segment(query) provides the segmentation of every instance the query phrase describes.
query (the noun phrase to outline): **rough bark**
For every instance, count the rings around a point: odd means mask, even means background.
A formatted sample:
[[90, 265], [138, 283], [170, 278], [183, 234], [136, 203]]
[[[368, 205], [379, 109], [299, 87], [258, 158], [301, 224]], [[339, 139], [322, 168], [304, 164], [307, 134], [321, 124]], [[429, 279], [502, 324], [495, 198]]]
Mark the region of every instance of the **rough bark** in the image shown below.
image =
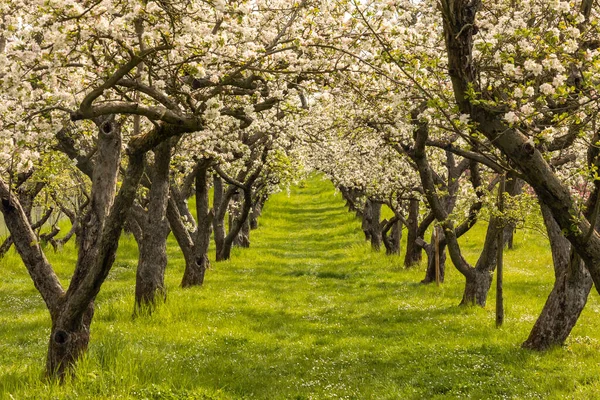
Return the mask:
[[186, 226], [183, 219], [181, 209], [179, 205], [183, 203], [175, 199], [179, 194], [177, 190], [174, 186], [170, 186], [170, 196], [167, 209], [167, 215], [170, 227], [184, 257], [185, 263], [185, 268], [195, 263], [194, 256], [194, 241], [191, 233]]
[[[249, 231], [250, 213], [244, 222], [240, 221], [241, 215], [241, 209], [237, 207], [234, 209], [230, 207], [229, 216], [229, 233], [236, 224], [241, 222], [242, 226], [238, 233], [233, 240], [233, 246], [237, 247], [248, 248], [250, 245]], [[236, 193], [232, 199], [234, 203], [239, 204], [241, 197], [239, 193]], [[250, 211], [252, 213], [252, 206]]]
[[55, 273], [42, 250], [36, 235], [23, 208], [22, 208], [18, 199], [7, 183], [0, 179], [0, 210], [4, 217], [4, 221], [10, 233], [16, 249], [22, 259], [33, 282], [43, 299], [50, 313], [54, 317], [59, 312], [61, 305], [61, 299], [65, 293]]
[[250, 216], [241, 224], [241, 229], [237, 236], [235, 240], [234, 245], [235, 246], [243, 248], [250, 248], [250, 230], [251, 232], [250, 224], [250, 220], [251, 220]]
[[204, 160], [195, 175], [196, 198], [196, 211], [198, 219], [190, 260], [190, 262], [186, 262], [186, 266], [182, 280], [181, 285], [183, 287], [199, 286], [203, 284], [206, 270], [211, 266], [208, 257], [208, 253], [214, 213], [209, 206], [209, 195], [208, 170], [210, 166], [210, 160]]
[[373, 217], [372, 216], [372, 203], [370, 200], [366, 200], [362, 210], [362, 214], [361, 216], [362, 220], [361, 227], [363, 232], [365, 236], [365, 240], [370, 241], [372, 233], [371, 229]]
[[[79, 248], [79, 256], [73, 278], [66, 294], [60, 297], [61, 306], [52, 317], [53, 325], [47, 359], [47, 371], [51, 376], [61, 378], [70, 370], [86, 348], [87, 343], [86, 339], [89, 323], [93, 315], [93, 302], [114, 261], [119, 239], [127, 213], [134, 200], [137, 186], [143, 171], [143, 154], [130, 154], [128, 167], [118, 194], [114, 197], [120, 154], [120, 125], [113, 119], [108, 117], [97, 122], [99, 127], [98, 154], [94, 169], [90, 207], [84, 221]], [[90, 224], [94, 219], [101, 228]]]
[[370, 233], [371, 248], [376, 251], [380, 251], [382, 243], [382, 236], [380, 220], [381, 214], [382, 203], [378, 201], [371, 201], [371, 218], [370, 223], [368, 228]]
[[593, 283], [589, 273], [581, 259], [573, 252], [569, 242], [562, 233], [551, 212], [547, 206], [541, 205], [542, 213], [550, 241], [555, 273], [555, 283], [542, 311], [529, 335], [528, 339], [523, 343], [523, 347], [535, 350], [545, 350], [564, 343], [578, 319], [585, 305]]
[[266, 201], [266, 196], [260, 196], [255, 202], [251, 212], [250, 219], [250, 230], [254, 230], [258, 228], [259, 224], [257, 219], [261, 216], [263, 207]]
[[474, 305], [485, 306], [487, 300], [487, 296], [492, 283], [493, 273], [496, 267], [499, 230], [503, 230], [496, 218], [491, 218], [487, 230], [484, 245], [482, 251], [474, 268], [470, 268], [465, 275], [466, 282], [461, 305]]
[[382, 225], [381, 234], [383, 243], [386, 249], [386, 255], [400, 255], [400, 245], [402, 234], [402, 227], [403, 225], [400, 219], [396, 216], [389, 221], [386, 220], [382, 221]]
[[241, 212], [239, 218], [233, 219], [233, 226], [230, 227], [230, 231], [224, 239], [223, 246], [217, 260], [229, 260], [231, 251], [235, 239], [239, 234], [243, 225], [248, 218], [249, 213], [251, 208], [252, 198], [250, 183], [243, 191], [243, 204]]
[[465, 275], [466, 282], [462, 300], [460, 305], [476, 305], [484, 307], [486, 303], [489, 290], [490, 289], [493, 277], [491, 271], [487, 270], [480, 270], [474, 269]]
[[419, 237], [418, 233], [419, 231], [419, 200], [414, 198], [409, 200], [409, 206], [407, 224], [407, 235], [406, 252], [404, 262], [404, 266], [408, 268], [413, 266], [419, 264], [422, 259], [422, 248], [415, 243]]
[[227, 206], [230, 200], [226, 198], [233, 195], [234, 188], [228, 188], [229, 196], [224, 191], [222, 178], [215, 174], [214, 176], [213, 205], [215, 212], [213, 223], [214, 237], [216, 252], [216, 261], [221, 261], [222, 254], [226, 235], [225, 224], [225, 217]]
[[[434, 235], [432, 234], [430, 243], [421, 243], [422, 247], [425, 251], [427, 258], [427, 268], [425, 278], [419, 283], [423, 284], [427, 284], [436, 282], [436, 247], [434, 243]], [[445, 278], [446, 245], [443, 234], [439, 228], [438, 233], [440, 234], [438, 246], [438, 257], [439, 265], [440, 283], [443, 283]]]
[[[48, 220], [52, 214], [54, 208], [48, 208], [42, 217], [35, 223], [30, 226], [35, 231], [42, 227]], [[9, 235], [0, 246], [0, 259], [2, 259], [10, 249], [14, 243], [13, 237]], [[31, 215], [24, 210], [26, 214], [29, 221], [31, 221]]]
[[[92, 177], [91, 199], [88, 210], [83, 220], [77, 264], [62, 306], [56, 316], [52, 318], [52, 328], [46, 365], [48, 373], [54, 376], [63, 377], [74, 365], [79, 357], [86, 351], [89, 340], [89, 327], [93, 314], [95, 297], [103, 280], [98, 263], [100, 259], [104, 258], [107, 248], [102, 248], [102, 244], [116, 247], [116, 243], [102, 243], [107, 237], [102, 234], [115, 199], [116, 187], [121, 151], [121, 138], [120, 125], [111, 117], [96, 120], [99, 130], [97, 143], [98, 153]], [[112, 264], [114, 253], [108, 261]]]
[[363, 196], [361, 192], [355, 188], [348, 188], [344, 186], [339, 186], [340, 193], [346, 202], [346, 206], [350, 212], [355, 212], [358, 216], [362, 217], [362, 213], [363, 213], [362, 209], [359, 205], [359, 198]]
[[141, 236], [138, 240], [139, 254], [136, 276], [134, 314], [145, 312], [151, 313], [156, 305], [157, 299], [166, 300], [166, 288], [164, 282], [164, 278], [167, 261], [167, 237], [170, 229], [166, 215], [169, 192], [169, 179], [171, 155], [171, 144], [167, 140], [154, 149], [154, 163], [149, 174], [151, 178], [147, 211], [140, 206], [138, 212], [133, 214], [138, 216], [137, 221], [141, 229]]
[[[215, 178], [215, 199], [214, 203], [215, 211], [215, 229], [216, 261], [228, 260], [230, 257], [231, 249], [235, 240], [249, 216], [253, 203], [252, 199], [253, 195], [253, 186], [257, 180], [262, 170], [262, 165], [264, 165], [270, 148], [264, 147], [260, 159], [261, 163], [256, 167], [253, 166], [256, 160], [251, 158], [246, 163], [245, 167], [238, 174], [236, 179], [232, 178], [222, 171], [217, 164], [213, 167], [219, 176], [219, 183]], [[230, 203], [233, 197], [240, 192], [243, 196], [242, 208], [239, 214], [239, 218], [233, 218], [227, 235], [225, 237], [224, 220]], [[224, 194], [221, 186], [220, 190], [217, 190], [217, 184], [222, 185], [221, 178], [228, 183], [228, 187]], [[217, 235], [217, 229], [220, 231]]]

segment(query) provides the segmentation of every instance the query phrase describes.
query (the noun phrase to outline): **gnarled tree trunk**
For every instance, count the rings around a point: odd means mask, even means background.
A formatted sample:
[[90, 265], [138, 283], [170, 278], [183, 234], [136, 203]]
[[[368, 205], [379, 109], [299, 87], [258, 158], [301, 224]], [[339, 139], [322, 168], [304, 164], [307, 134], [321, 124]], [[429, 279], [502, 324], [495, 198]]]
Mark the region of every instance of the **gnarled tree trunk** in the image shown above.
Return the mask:
[[407, 224], [407, 235], [406, 252], [404, 262], [404, 266], [408, 268], [420, 263], [422, 259], [422, 247], [418, 246], [417, 243], [419, 227], [419, 200], [414, 198], [410, 199], [409, 206]]
[[[442, 232], [442, 230], [437, 227], [433, 229], [438, 231], [437, 260], [436, 257], [436, 251], [435, 236], [433, 232], [432, 232], [430, 244], [423, 241], [418, 241], [422, 246], [427, 256], [427, 268], [425, 278], [419, 283], [426, 284], [436, 282], [438, 273], [435, 269], [439, 269], [439, 282], [443, 284], [445, 277], [446, 245], [445, 238]], [[439, 267], [435, 265], [439, 262]]]
[[221, 261], [221, 255], [223, 251], [226, 233], [225, 226], [225, 218], [226, 210], [229, 200], [225, 201], [226, 195], [223, 188], [223, 182], [220, 176], [215, 174], [214, 177], [213, 206], [215, 210], [215, 214], [213, 222], [214, 238], [216, 250], [216, 261]]
[[381, 232], [382, 240], [386, 249], [386, 255], [400, 255], [400, 245], [402, 234], [402, 227], [403, 225], [400, 219], [396, 216], [389, 221], [386, 220], [382, 221], [382, 227]]
[[156, 305], [157, 295], [164, 301], [166, 297], [166, 290], [164, 278], [167, 261], [167, 237], [170, 230], [166, 215], [169, 192], [169, 179], [171, 155], [171, 144], [166, 140], [158, 146], [154, 151], [155, 160], [152, 169], [148, 203], [147, 210], [140, 209], [136, 214], [141, 230], [141, 236], [138, 240], [139, 254], [136, 276], [135, 297], [135, 314], [142, 312], [151, 312]]
[[212, 160], [205, 160], [196, 173], [195, 183], [196, 189], [196, 209], [198, 221], [193, 244], [193, 249], [190, 262], [186, 262], [186, 266], [181, 284], [182, 287], [201, 286], [204, 282], [205, 274], [210, 265], [208, 257], [208, 252], [213, 221], [214, 212], [209, 208], [209, 194], [208, 169]]
[[372, 223], [372, 203], [370, 200], [366, 200], [362, 211], [361, 218], [362, 218], [361, 225], [362, 230], [365, 236], [365, 240], [370, 241], [372, 233], [371, 229]]
[[461, 305], [474, 305], [485, 306], [487, 300], [487, 296], [492, 283], [493, 273], [496, 267], [497, 259], [498, 239], [499, 231], [505, 229], [500, 224], [499, 219], [492, 217], [489, 222], [486, 234], [484, 245], [475, 267], [465, 274], [466, 284]]
[[575, 325], [585, 305], [593, 283], [590, 275], [581, 259], [573, 252], [570, 243], [564, 236], [547, 206], [541, 205], [542, 211], [550, 241], [555, 273], [555, 282], [552, 290], [527, 340], [523, 343], [523, 347], [536, 350], [545, 350], [553, 346], [562, 345]]
[[249, 183], [243, 191], [243, 206], [238, 218], [233, 218], [228, 235], [224, 238], [222, 250], [217, 256], [217, 260], [228, 260], [230, 257], [231, 250], [235, 239], [239, 234], [242, 229], [242, 227], [247, 221], [252, 204], [251, 183]]
[[261, 216], [263, 207], [266, 201], [266, 196], [260, 196], [256, 201], [253, 206], [252, 211], [250, 217], [250, 230], [254, 230], [258, 228], [259, 224], [257, 219]]

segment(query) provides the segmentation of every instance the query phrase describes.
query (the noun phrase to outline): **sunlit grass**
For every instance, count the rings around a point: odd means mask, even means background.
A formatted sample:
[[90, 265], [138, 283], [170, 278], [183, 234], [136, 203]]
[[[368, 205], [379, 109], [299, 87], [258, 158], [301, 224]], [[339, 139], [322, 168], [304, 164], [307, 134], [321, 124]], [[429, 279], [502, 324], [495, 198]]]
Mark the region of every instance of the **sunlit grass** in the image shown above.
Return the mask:
[[[552, 286], [553, 274], [547, 242], [537, 233], [526, 231], [517, 233], [515, 250], [506, 253], [505, 281], [506, 323], [500, 330], [494, 327], [495, 290], [491, 290], [486, 309], [458, 307], [465, 281], [449, 263], [444, 286], [417, 284], [424, 277], [424, 267], [404, 270], [401, 256], [388, 257], [371, 251], [354, 216], [346, 211], [329, 183], [316, 179], [293, 189], [289, 197], [283, 192], [268, 201], [250, 249], [234, 249], [231, 262], [213, 263], [204, 287], [184, 290], [178, 287], [183, 271], [183, 258], [171, 239], [167, 274], [168, 300], [153, 316], [131, 319], [137, 251], [133, 237], [123, 237], [118, 258], [99, 296], [88, 356], [78, 365], [76, 378], [62, 387], [45, 383], [41, 380], [50, 325], [46, 309], [15, 253], [1, 261], [0, 288], [0, 397], [20, 399], [86, 398], [179, 399], [228, 399], [251, 398], [274, 399], [540, 398], [595, 398], [600, 387], [598, 361], [600, 323], [598, 297], [594, 293], [567, 345], [543, 354], [520, 349]], [[70, 244], [61, 252], [50, 256], [64, 285], [68, 283], [75, 258], [74, 246]], [[475, 262], [486, 230], [482, 224], [461, 240], [468, 261]]]

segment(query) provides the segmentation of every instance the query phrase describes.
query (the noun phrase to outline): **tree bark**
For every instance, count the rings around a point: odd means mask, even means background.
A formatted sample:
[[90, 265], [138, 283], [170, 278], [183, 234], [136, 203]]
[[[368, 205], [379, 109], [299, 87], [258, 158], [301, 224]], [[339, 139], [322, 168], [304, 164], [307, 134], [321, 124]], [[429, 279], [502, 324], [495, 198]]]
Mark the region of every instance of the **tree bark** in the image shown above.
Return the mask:
[[381, 213], [382, 203], [378, 201], [371, 201], [371, 217], [369, 227], [371, 244], [371, 248], [376, 251], [380, 251], [382, 243], [382, 237], [380, 221]]
[[370, 241], [372, 233], [371, 229], [372, 223], [372, 202], [368, 198], [365, 202], [362, 213], [362, 222], [361, 226], [365, 236], [365, 240]]
[[47, 375], [51, 377], [56, 377], [63, 381], [66, 374], [70, 372], [77, 362], [87, 350], [90, 338], [90, 327], [94, 312], [94, 303], [90, 302], [87, 308], [81, 317], [74, 320], [69, 324], [61, 324], [57, 321], [53, 320], [47, 354], [46, 367]]
[[241, 224], [241, 229], [237, 236], [235, 240], [234, 245], [235, 246], [243, 248], [250, 248], [250, 216]]
[[[71, 370], [80, 356], [86, 351], [89, 340], [89, 326], [93, 317], [94, 299], [102, 282], [98, 280], [89, 281], [91, 277], [98, 274], [98, 260], [103, 258], [108, 247], [102, 248], [103, 239], [108, 239], [103, 234], [107, 224], [107, 220], [115, 200], [116, 187], [121, 155], [121, 127], [111, 116], [95, 121], [98, 126], [97, 157], [92, 177], [91, 201], [82, 222], [77, 264], [62, 306], [57, 314], [52, 319], [52, 328], [47, 359], [47, 370], [50, 375], [62, 378]], [[111, 239], [109, 246], [116, 248], [119, 235]], [[110, 265], [114, 259], [114, 252], [109, 258]]]
[[382, 221], [382, 225], [381, 234], [383, 243], [386, 249], [386, 255], [400, 255], [400, 246], [402, 234], [402, 227], [403, 225], [400, 219], [396, 216], [389, 221], [386, 220]]
[[[524, 182], [519, 178], [513, 174], [509, 174], [506, 183], [506, 191], [509, 196], [513, 197], [517, 196], [521, 194]], [[514, 245], [514, 235], [516, 228], [516, 221], [509, 221], [506, 225], [504, 229], [504, 245], [509, 249], [513, 249]]]
[[[53, 208], [48, 208], [43, 216], [35, 223], [31, 225], [33, 230], [37, 230], [43, 226], [48, 220], [53, 212]], [[2, 259], [10, 249], [14, 243], [13, 237], [9, 235], [0, 246], [0, 259]], [[31, 221], [31, 215], [27, 214], [28, 221]], [[24, 210], [26, 213], [28, 211]], [[29, 209], [29, 214], [31, 211]]]
[[239, 234], [248, 217], [252, 204], [251, 181], [243, 191], [243, 204], [241, 212], [238, 218], [233, 219], [233, 226], [231, 226], [228, 235], [224, 239], [222, 249], [218, 257], [218, 261], [224, 260], [228, 260], [230, 257], [231, 250], [235, 239]]
[[174, 186], [171, 186], [170, 191], [171, 194], [169, 200], [167, 210], [167, 215], [171, 229], [184, 257], [186, 270], [189, 266], [195, 264], [194, 251], [194, 243], [192, 235], [186, 226], [180, 207], [184, 203], [175, 199], [179, 194]]
[[[86, 349], [89, 339], [89, 328], [93, 315], [94, 301], [114, 262], [119, 240], [128, 212], [136, 197], [137, 187], [143, 173], [144, 147], [128, 146], [129, 162], [120, 188], [115, 197], [118, 171], [120, 166], [121, 142], [121, 126], [113, 116], [103, 116], [94, 120], [98, 128], [97, 148], [92, 176], [91, 200], [82, 222], [77, 263], [68, 289], [65, 293], [52, 267], [48, 262], [38, 242], [27, 217], [17, 198], [5, 182], [0, 178], [0, 209], [19, 253], [35, 285], [49, 309], [52, 325], [47, 354], [46, 371], [49, 377], [62, 380], [71, 371], [77, 360]], [[169, 125], [157, 125], [149, 136], [161, 138], [168, 135], [162, 130], [173, 130]]]
[[484, 245], [475, 267], [465, 275], [466, 282], [461, 305], [474, 305], [485, 306], [487, 300], [487, 296], [493, 279], [493, 273], [496, 267], [499, 230], [503, 230], [503, 227], [499, 226], [498, 218], [492, 217], [488, 225]]
[[489, 290], [490, 289], [493, 277], [491, 271], [487, 270], [480, 270], [474, 269], [465, 275], [466, 282], [462, 300], [460, 305], [476, 305], [484, 307], [486, 303]]
[[264, 196], [260, 196], [255, 203], [252, 209], [252, 211], [250, 217], [250, 230], [254, 230], [258, 228], [259, 224], [257, 219], [261, 216], [263, 207], [265, 202], [266, 202], [266, 197]]
[[166, 215], [169, 192], [169, 181], [171, 154], [171, 144], [166, 140], [154, 149], [154, 164], [152, 170], [147, 210], [140, 210], [138, 222], [141, 228], [141, 240], [138, 240], [139, 254], [136, 276], [134, 316], [140, 313], [151, 313], [156, 305], [157, 296], [164, 301], [166, 297], [166, 288], [164, 282], [164, 278], [167, 261], [167, 237], [170, 230]]
[[[434, 243], [434, 235], [432, 232], [431, 240], [429, 244], [424, 243], [422, 248], [424, 249], [427, 257], [427, 268], [425, 278], [419, 283], [423, 284], [427, 284], [436, 282], [436, 247]], [[441, 229], [436, 228], [440, 234], [438, 245], [439, 274], [440, 283], [443, 283], [445, 278], [445, 262], [447, 257], [446, 254], [446, 243]]]
[[410, 199], [407, 223], [407, 235], [406, 252], [404, 262], [404, 266], [408, 268], [413, 266], [419, 264], [422, 259], [422, 248], [417, 245], [419, 222], [419, 199]]
[[223, 183], [222, 178], [215, 174], [214, 177], [213, 206], [215, 210], [215, 214], [213, 222], [214, 236], [216, 251], [216, 261], [221, 261], [221, 257], [223, 250], [226, 233], [225, 228], [225, 217], [227, 205], [225, 205], [225, 195], [223, 187]]
[[200, 286], [204, 283], [205, 273], [210, 266], [208, 256], [208, 252], [213, 221], [214, 211], [209, 208], [209, 194], [208, 171], [210, 166], [211, 160], [205, 160], [197, 171], [195, 179], [196, 195], [196, 210], [198, 221], [192, 251], [190, 262], [186, 262], [186, 266], [181, 284], [182, 287]]
[[527, 339], [522, 346], [531, 349], [541, 351], [564, 343], [578, 319], [585, 305], [593, 283], [590, 275], [581, 259], [573, 252], [569, 241], [565, 238], [551, 212], [547, 206], [541, 205], [542, 213], [550, 241], [555, 273], [555, 283], [541, 313]]
[[230, 207], [229, 214], [229, 233], [237, 223], [241, 223], [242, 227], [234, 238], [233, 241], [233, 246], [238, 247], [247, 248], [250, 246], [249, 235], [249, 225], [250, 213], [247, 219], [242, 222], [241, 219], [241, 210], [238, 206], [240, 202], [241, 198], [239, 193], [236, 193], [232, 199], [232, 200], [236, 205], [235, 209], [232, 207]]

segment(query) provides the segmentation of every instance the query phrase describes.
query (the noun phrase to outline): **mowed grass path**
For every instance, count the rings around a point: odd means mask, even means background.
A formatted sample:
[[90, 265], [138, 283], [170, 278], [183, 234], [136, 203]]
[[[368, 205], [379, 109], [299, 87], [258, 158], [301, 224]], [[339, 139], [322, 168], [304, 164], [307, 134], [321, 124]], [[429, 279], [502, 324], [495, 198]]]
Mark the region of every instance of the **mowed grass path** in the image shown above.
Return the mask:
[[[314, 178], [304, 185], [274, 196], [267, 204], [250, 249], [235, 249], [230, 262], [214, 263], [204, 287], [184, 291], [178, 287], [183, 271], [182, 259], [174, 242], [170, 241], [167, 277], [168, 301], [152, 316], [131, 320], [137, 250], [132, 238], [124, 237], [116, 263], [98, 299], [88, 356], [78, 366], [76, 379], [61, 386], [41, 382], [49, 325], [47, 313], [16, 254], [0, 263], [0, 397], [20, 399], [89, 398], [174, 399], [319, 399], [572, 398], [599, 398], [600, 327], [597, 294], [593, 295], [567, 346], [540, 354], [520, 349], [552, 285], [552, 269], [546, 241], [536, 233], [519, 232], [516, 249], [506, 253], [506, 325], [501, 329], [494, 328], [494, 290], [485, 309], [457, 307], [465, 280], [448, 264], [447, 282], [441, 287], [420, 285], [424, 267], [407, 270], [401, 267], [402, 258], [372, 252], [364, 241], [359, 222], [344, 207], [339, 195], [335, 195], [330, 183]], [[76, 254], [71, 247], [52, 257], [61, 279], [67, 284]], [[463, 239], [463, 248], [471, 262], [476, 258], [485, 232], [483, 225]]]

